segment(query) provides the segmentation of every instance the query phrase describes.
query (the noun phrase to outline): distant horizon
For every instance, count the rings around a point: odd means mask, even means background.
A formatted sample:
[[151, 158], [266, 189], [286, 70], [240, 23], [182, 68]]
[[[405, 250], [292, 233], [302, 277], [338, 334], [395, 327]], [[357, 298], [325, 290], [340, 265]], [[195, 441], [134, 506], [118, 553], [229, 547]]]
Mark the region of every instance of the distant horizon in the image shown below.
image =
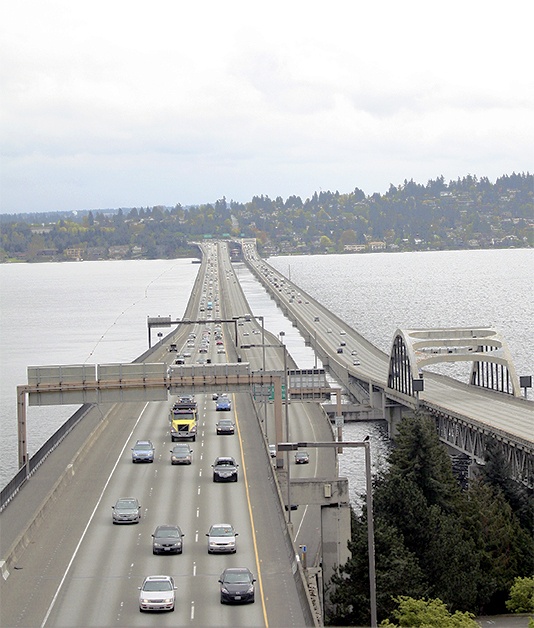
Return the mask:
[[480, 180], [486, 178], [493, 184], [499, 179], [515, 175], [532, 176], [529, 170], [514, 170], [508, 173], [503, 173], [494, 177], [470, 173], [459, 175], [455, 178], [448, 178], [441, 174], [427, 179], [423, 182], [412, 178], [405, 178], [402, 182], [397, 184], [389, 183], [386, 190], [382, 192], [376, 190], [367, 194], [363, 188], [356, 185], [347, 191], [328, 189], [322, 189], [314, 190], [308, 197], [295, 193], [291, 193], [284, 197], [282, 194], [271, 195], [264, 193], [256, 193], [243, 201], [232, 198], [228, 198], [223, 195], [211, 200], [194, 203], [183, 203], [177, 201], [170, 204], [156, 203], [152, 204], [120, 205], [113, 207], [100, 207], [65, 209], [54, 209], [32, 210], [13, 212], [0, 212], [1, 216], [5, 217], [28, 214], [66, 213], [113, 212], [144, 208], [163, 207], [170, 210], [178, 205], [184, 208], [196, 207], [213, 204], [224, 198], [228, 204], [235, 203], [245, 204], [252, 201], [253, 197], [267, 197], [271, 200], [281, 197], [285, 200], [291, 197], [299, 197], [304, 201], [312, 198], [315, 194], [328, 193], [344, 195], [353, 193], [356, 189], [362, 191], [367, 198], [377, 194], [381, 196], [386, 195], [392, 185], [397, 188], [402, 188], [405, 181], [425, 186], [431, 181], [436, 181], [443, 176], [445, 185], [461, 180], [469, 176]]

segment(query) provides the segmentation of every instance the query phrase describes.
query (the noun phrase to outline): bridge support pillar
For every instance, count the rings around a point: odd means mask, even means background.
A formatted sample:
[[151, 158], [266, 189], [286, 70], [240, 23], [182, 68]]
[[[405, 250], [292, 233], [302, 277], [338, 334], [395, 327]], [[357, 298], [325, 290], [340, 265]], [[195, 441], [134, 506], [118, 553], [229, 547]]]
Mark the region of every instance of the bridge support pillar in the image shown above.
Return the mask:
[[382, 391], [375, 389], [372, 382], [373, 381], [369, 381], [369, 404], [371, 408], [376, 409], [376, 408], [381, 409], [383, 406], [384, 401], [383, 398], [384, 397]]
[[[349, 504], [333, 504], [334, 505], [321, 507], [322, 553], [323, 579], [324, 585], [331, 586], [330, 580], [336, 571], [338, 567], [344, 564], [350, 559], [351, 555], [348, 549], [348, 543], [351, 538], [351, 510]], [[332, 607], [329, 594], [325, 596], [323, 591], [323, 596], [325, 607], [324, 609], [327, 616]]]
[[384, 414], [388, 424], [388, 434], [390, 438], [394, 439], [396, 435], [398, 427], [402, 421], [403, 415], [403, 406], [399, 405], [389, 405], [384, 408]]
[[468, 467], [468, 481], [469, 481], [476, 479], [480, 474], [482, 469], [482, 465], [480, 465], [475, 461], [477, 460], [472, 460]]

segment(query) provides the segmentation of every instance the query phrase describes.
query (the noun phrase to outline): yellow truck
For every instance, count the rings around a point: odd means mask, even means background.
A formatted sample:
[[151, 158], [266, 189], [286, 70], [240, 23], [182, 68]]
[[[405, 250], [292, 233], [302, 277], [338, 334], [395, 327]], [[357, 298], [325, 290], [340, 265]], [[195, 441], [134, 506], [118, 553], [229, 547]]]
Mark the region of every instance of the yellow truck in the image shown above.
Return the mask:
[[169, 415], [170, 427], [170, 432], [172, 441], [177, 441], [190, 440], [195, 441], [197, 432], [197, 404], [193, 397], [182, 397], [174, 403]]

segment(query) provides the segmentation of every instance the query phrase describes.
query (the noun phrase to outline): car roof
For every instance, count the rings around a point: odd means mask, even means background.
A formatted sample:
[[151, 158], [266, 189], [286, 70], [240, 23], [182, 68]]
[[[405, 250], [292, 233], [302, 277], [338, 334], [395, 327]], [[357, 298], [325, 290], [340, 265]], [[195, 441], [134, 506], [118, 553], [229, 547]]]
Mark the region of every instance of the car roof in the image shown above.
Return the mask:
[[177, 525], [171, 524], [161, 524], [156, 527], [155, 532], [163, 530], [177, 530], [181, 532], [181, 528]]
[[149, 440], [137, 440], [135, 445], [137, 446], [140, 445], [148, 445], [152, 446], [152, 442]]
[[235, 464], [235, 460], [233, 457], [225, 456], [224, 456], [217, 457], [216, 462], [217, 463], [226, 462], [230, 462], [234, 464]]
[[116, 500], [115, 506], [122, 507], [139, 507], [139, 503], [137, 499], [132, 497], [123, 497]]
[[243, 573], [252, 574], [252, 573], [248, 568], [244, 567], [230, 567], [225, 569], [224, 568], [223, 574], [228, 573]]

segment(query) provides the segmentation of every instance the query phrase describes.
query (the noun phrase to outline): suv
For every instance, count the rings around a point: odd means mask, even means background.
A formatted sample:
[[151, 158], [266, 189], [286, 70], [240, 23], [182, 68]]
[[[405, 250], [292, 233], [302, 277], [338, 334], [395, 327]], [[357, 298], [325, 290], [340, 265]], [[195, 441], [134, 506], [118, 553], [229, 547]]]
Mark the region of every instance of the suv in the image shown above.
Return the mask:
[[147, 462], [154, 463], [154, 446], [150, 440], [137, 440], [135, 445], [132, 449], [132, 463], [141, 462]]
[[213, 482], [238, 482], [238, 466], [233, 457], [221, 456], [216, 459], [214, 464], [212, 465], [213, 469]]

